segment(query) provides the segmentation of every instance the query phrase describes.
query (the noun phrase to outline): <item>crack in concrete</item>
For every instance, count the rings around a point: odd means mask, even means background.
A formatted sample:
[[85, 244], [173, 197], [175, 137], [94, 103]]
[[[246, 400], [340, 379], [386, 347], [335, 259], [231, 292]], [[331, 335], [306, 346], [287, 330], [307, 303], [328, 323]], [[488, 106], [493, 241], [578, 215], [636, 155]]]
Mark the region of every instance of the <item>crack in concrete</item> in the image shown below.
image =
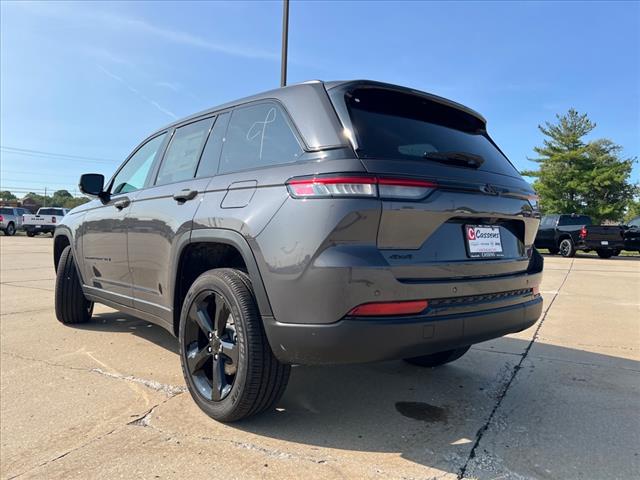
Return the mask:
[[22, 285], [17, 285], [12, 282], [3, 282], [2, 285], [6, 285], [11, 286], [17, 288], [23, 288], [39, 290], [41, 291], [54, 292], [53, 288], [50, 289], [46, 288], [37, 287]]
[[14, 315], [19, 314], [30, 313], [44, 311], [50, 311], [51, 307], [49, 305], [48, 307], [38, 308], [40, 309], [24, 310], [20, 311], [4, 312], [0, 313], [0, 316]]
[[161, 383], [154, 380], [150, 380], [130, 375], [123, 375], [115, 373], [106, 372], [99, 368], [94, 368], [88, 371], [103, 375], [112, 378], [126, 381], [141, 384], [153, 390], [161, 392], [170, 397], [172, 397], [187, 391], [186, 387]]
[[157, 381], [142, 378], [131, 375], [124, 375], [116, 373], [107, 372], [99, 368], [90, 368], [76, 367], [68, 365], [56, 363], [47, 360], [28, 357], [11, 352], [1, 352], [5, 355], [22, 360], [42, 363], [54, 367], [72, 370], [99, 374], [111, 378], [140, 384], [155, 391], [163, 393], [169, 397], [172, 397], [187, 391], [186, 387], [176, 385], [164, 384]]
[[93, 438], [90, 440], [59, 455], [55, 457], [30, 468], [29, 469], [17, 474], [10, 477], [6, 480], [11, 480], [17, 478], [35, 470], [40, 468], [45, 467], [69, 455], [70, 454], [85, 448], [93, 443], [102, 439], [112, 434], [118, 430], [123, 427], [115, 428], [108, 432]]
[[572, 270], [575, 259], [572, 259], [571, 263], [556, 293], [552, 298], [547, 308], [539, 322], [529, 343], [522, 354], [518, 363], [514, 366], [510, 376], [504, 385], [490, 414], [486, 421], [477, 432], [475, 441], [464, 464], [460, 469], [457, 476], [457, 480], [461, 480], [465, 478], [467, 469], [471, 461], [475, 458], [477, 449], [484, 435], [488, 430], [497, 412], [508, 392], [530, 351], [533, 345], [539, 336], [539, 332], [554, 303]]

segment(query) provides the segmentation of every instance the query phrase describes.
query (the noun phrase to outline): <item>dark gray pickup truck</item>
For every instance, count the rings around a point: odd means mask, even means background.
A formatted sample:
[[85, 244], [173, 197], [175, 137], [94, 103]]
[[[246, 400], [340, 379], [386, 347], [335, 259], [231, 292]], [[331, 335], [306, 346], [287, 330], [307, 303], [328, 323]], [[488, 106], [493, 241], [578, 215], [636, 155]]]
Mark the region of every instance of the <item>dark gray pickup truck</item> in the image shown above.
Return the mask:
[[535, 241], [535, 247], [548, 249], [553, 254], [560, 254], [565, 257], [573, 257], [578, 250], [587, 252], [594, 251], [602, 258], [608, 258], [618, 255], [624, 247], [624, 233], [622, 227], [615, 225], [593, 225], [590, 217], [585, 215], [569, 214], [557, 214], [553, 215], [545, 215], [542, 219]]

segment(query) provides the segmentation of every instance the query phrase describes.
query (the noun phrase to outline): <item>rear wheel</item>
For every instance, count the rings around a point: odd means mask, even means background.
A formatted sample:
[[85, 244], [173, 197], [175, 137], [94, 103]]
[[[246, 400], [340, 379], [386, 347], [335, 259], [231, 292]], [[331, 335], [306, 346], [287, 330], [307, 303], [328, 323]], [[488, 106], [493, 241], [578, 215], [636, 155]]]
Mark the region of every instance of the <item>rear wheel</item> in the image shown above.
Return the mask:
[[611, 258], [615, 253], [614, 251], [610, 250], [597, 249], [596, 252], [599, 257], [605, 259]]
[[281, 364], [275, 357], [268, 343], [257, 307], [250, 279], [245, 273], [234, 269], [222, 268], [206, 272], [196, 279], [186, 296], [181, 313], [179, 333], [180, 354], [183, 372], [189, 391], [197, 405], [212, 418], [225, 422], [236, 421], [261, 412], [269, 408], [277, 402], [286, 388], [290, 372], [290, 366]]
[[9, 223], [4, 231], [5, 235], [9, 236], [13, 236], [15, 234], [16, 228], [15, 230], [15, 226], [13, 223]]
[[30, 237], [34, 237], [35, 233], [32, 231], [27, 231], [27, 236]]
[[55, 306], [56, 316], [61, 323], [66, 324], [75, 324], [87, 322], [91, 318], [93, 310], [93, 302], [86, 299], [82, 291], [72, 252], [71, 247], [67, 246], [63, 251], [60, 257], [58, 264], [55, 289]]
[[571, 257], [575, 256], [576, 251], [573, 242], [570, 238], [565, 238], [560, 242], [559, 249], [560, 254], [564, 257]]
[[411, 364], [424, 367], [437, 367], [454, 361], [462, 357], [470, 348], [470, 346], [466, 346], [460, 348], [417, 357], [405, 359], [405, 361]]

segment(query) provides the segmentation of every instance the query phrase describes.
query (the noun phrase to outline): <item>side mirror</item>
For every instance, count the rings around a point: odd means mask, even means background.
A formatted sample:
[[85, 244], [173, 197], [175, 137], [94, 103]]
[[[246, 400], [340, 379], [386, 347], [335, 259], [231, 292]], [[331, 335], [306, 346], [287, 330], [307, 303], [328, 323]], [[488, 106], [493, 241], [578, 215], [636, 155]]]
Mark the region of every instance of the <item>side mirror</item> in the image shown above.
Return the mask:
[[87, 195], [97, 197], [102, 196], [103, 192], [104, 184], [104, 175], [100, 174], [91, 173], [81, 175], [79, 183], [79, 188], [81, 192]]

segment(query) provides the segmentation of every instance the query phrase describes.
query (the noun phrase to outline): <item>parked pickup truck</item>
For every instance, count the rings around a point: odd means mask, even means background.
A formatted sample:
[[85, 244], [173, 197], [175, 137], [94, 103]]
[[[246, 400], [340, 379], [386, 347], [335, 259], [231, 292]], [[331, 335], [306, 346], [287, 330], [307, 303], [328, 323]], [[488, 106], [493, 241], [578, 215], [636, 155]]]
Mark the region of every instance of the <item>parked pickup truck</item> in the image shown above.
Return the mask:
[[37, 234], [42, 233], [49, 233], [53, 234], [57, 225], [68, 212], [70, 209], [55, 207], [41, 207], [36, 214], [32, 214], [24, 215], [22, 220], [23, 228], [29, 237], [32, 237]]
[[0, 230], [7, 236], [12, 236], [22, 225], [22, 218], [25, 213], [30, 213], [29, 211], [23, 208], [15, 207], [0, 207]]
[[593, 225], [590, 217], [585, 215], [569, 214], [543, 216], [535, 241], [536, 248], [546, 248], [553, 254], [559, 253], [565, 257], [573, 257], [578, 249], [587, 252], [595, 250], [599, 257], [608, 258], [619, 254], [624, 247], [624, 237], [622, 227], [618, 226]]

